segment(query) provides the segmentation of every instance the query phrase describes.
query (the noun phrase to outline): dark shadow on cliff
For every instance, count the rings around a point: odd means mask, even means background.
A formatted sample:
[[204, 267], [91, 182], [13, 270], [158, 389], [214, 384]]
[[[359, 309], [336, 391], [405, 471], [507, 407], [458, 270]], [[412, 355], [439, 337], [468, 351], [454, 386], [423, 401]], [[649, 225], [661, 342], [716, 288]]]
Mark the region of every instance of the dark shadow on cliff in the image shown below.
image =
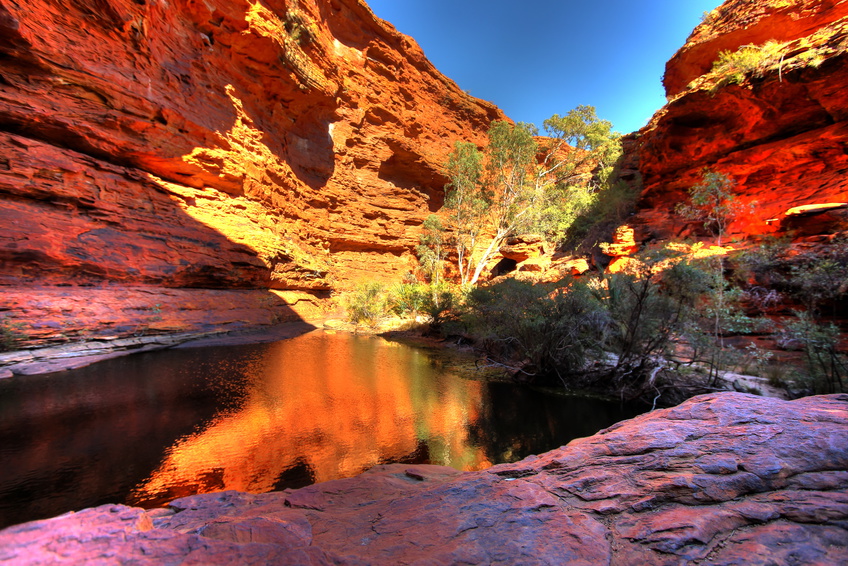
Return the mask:
[[378, 175], [380, 179], [400, 188], [418, 192], [426, 195], [429, 210], [434, 213], [441, 209], [444, 203], [444, 188], [450, 181], [443, 173], [425, 160], [419, 153], [412, 150], [402, 141], [396, 140], [386, 140], [393, 153], [391, 157], [381, 163]]

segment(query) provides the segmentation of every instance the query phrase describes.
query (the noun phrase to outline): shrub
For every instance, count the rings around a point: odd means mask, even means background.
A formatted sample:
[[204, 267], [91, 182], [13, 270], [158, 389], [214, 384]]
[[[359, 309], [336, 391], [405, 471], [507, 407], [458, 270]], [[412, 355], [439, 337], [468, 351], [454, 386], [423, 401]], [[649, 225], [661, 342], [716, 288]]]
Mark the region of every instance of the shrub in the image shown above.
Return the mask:
[[391, 295], [393, 299], [392, 311], [399, 316], [415, 316], [425, 310], [429, 286], [425, 284], [417, 283], [402, 283], [393, 287]]
[[608, 323], [606, 314], [585, 283], [570, 278], [555, 285], [537, 285], [513, 279], [508, 279], [491, 286], [472, 290], [468, 299], [466, 322], [473, 333], [479, 336], [488, 352], [502, 359], [512, 359], [515, 371], [532, 380], [558, 379], [565, 385], [574, 373], [584, 369], [591, 354], [600, 358], [603, 332]]
[[694, 309], [697, 299], [706, 291], [704, 272], [685, 262], [677, 262], [655, 276], [645, 273], [638, 275], [619, 273], [608, 276], [605, 296], [603, 301], [613, 322], [607, 343], [619, 357], [618, 372], [639, 373], [646, 371], [657, 356], [665, 353], [672, 339], [694, 315]]
[[374, 328], [377, 324], [390, 313], [391, 307], [390, 296], [383, 284], [376, 282], [367, 282], [356, 286], [352, 292], [345, 297], [344, 301], [349, 321], [358, 324], [363, 323]]
[[832, 306], [848, 292], [848, 240], [836, 240], [826, 248], [813, 252], [809, 252], [796, 255], [790, 262], [789, 275], [787, 283], [790, 291], [813, 315], [819, 315], [825, 306]]
[[763, 377], [768, 377], [771, 371], [773, 375], [773, 363], [774, 353], [768, 350], [759, 347], [754, 342], [750, 342], [744, 350], [744, 357], [738, 371], [744, 374], [751, 374]]
[[747, 76], [762, 76], [767, 70], [780, 63], [786, 44], [774, 41], [769, 41], [760, 46], [752, 45], [741, 46], [737, 51], [721, 51], [718, 58], [713, 64], [712, 73], [719, 77], [718, 86], [725, 84], [739, 84], [744, 82]]
[[726, 175], [708, 168], [703, 168], [701, 182], [689, 188], [689, 198], [687, 202], [678, 203], [674, 211], [688, 220], [699, 220], [703, 222], [705, 228], [712, 231], [717, 237], [717, 245], [721, 246], [723, 238], [731, 222], [736, 218], [751, 211], [751, 205], [744, 205], [737, 200], [734, 190], [736, 182]]
[[836, 393], [845, 391], [845, 379], [848, 375], [848, 362], [844, 353], [839, 350], [840, 329], [832, 323], [825, 324], [816, 321], [809, 312], [798, 312], [796, 318], [787, 321], [782, 338], [784, 342], [796, 341], [800, 344], [803, 350], [811, 384], [816, 393]]
[[440, 283], [448, 250], [448, 243], [445, 236], [444, 227], [441, 220], [437, 215], [431, 214], [426, 219], [422, 228], [422, 232], [419, 236], [419, 245], [415, 248], [422, 270], [428, 281], [437, 285]]
[[7, 317], [2, 317], [0, 320], [0, 352], [10, 351], [16, 349], [20, 342], [27, 339], [26, 334], [22, 332], [24, 325], [23, 323], [13, 322]]
[[429, 316], [431, 328], [437, 330], [462, 302], [462, 291], [459, 286], [443, 281], [439, 283], [424, 284], [420, 283], [403, 283], [394, 287], [391, 295], [392, 305], [392, 311], [399, 316], [415, 316], [421, 314]]
[[456, 285], [444, 282], [430, 284], [427, 288], [428, 292], [425, 297], [424, 306], [424, 311], [430, 318], [431, 329], [438, 330], [451, 316], [455, 314], [455, 310], [460, 307], [463, 301], [463, 293], [462, 288]]
[[749, 294], [770, 295], [771, 302], [770, 307], [774, 307], [777, 299], [771, 291], [784, 295], [800, 303], [814, 316], [820, 316], [828, 307], [835, 308], [848, 291], [848, 240], [841, 238], [815, 249], [798, 251], [793, 249], [788, 242], [780, 241], [768, 242], [743, 254], [740, 259], [740, 265], [745, 271], [746, 279], [753, 279], [768, 289], [750, 289]]

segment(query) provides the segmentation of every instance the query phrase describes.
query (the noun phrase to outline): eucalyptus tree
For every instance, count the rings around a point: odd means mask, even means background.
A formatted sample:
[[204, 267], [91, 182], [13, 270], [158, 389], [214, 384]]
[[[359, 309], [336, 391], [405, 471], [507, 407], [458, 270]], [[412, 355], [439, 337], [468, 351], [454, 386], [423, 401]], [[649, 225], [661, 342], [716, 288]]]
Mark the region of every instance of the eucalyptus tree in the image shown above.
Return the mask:
[[586, 194], [592, 194], [608, 180], [614, 162], [620, 153], [619, 135], [613, 131], [610, 122], [597, 119], [594, 108], [581, 105], [564, 116], [555, 115], [544, 122], [545, 137], [539, 137], [538, 129], [533, 124], [493, 121], [488, 132], [488, 143], [482, 151], [469, 142], [457, 142], [447, 161], [448, 183], [445, 206], [453, 233], [461, 283], [476, 284], [489, 261], [509, 236], [523, 232], [559, 236], [587, 203]]

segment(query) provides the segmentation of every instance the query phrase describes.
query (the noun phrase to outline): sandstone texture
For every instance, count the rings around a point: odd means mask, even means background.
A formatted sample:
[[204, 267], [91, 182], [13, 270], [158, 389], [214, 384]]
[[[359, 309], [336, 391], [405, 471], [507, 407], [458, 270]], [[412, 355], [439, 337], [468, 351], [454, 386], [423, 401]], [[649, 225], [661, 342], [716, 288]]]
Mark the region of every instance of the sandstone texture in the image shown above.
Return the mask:
[[[131, 0], [0, 0], [0, 261], [0, 319], [23, 326], [32, 343], [56, 342], [85, 333], [95, 337], [132, 335], [133, 327], [150, 323], [148, 316], [123, 316], [133, 309], [162, 310], [147, 332], [171, 332], [236, 327], [290, 317], [311, 318], [330, 292], [362, 278], [389, 278], [409, 268], [423, 219], [442, 205], [445, 180], [441, 167], [456, 138], [482, 141], [491, 120], [505, 117], [493, 105], [470, 97], [432, 66], [416, 43], [376, 17], [361, 0], [171, 0], [162, 3]], [[205, 318], [194, 308], [175, 305], [204, 301]], [[117, 313], [106, 318], [85, 305]], [[262, 313], [262, 300], [279, 308]], [[269, 290], [301, 294], [282, 298]]]
[[111, 504], [0, 531], [0, 559], [15, 564], [502, 564], [839, 564], [848, 562], [848, 395], [810, 397], [790, 402], [735, 393], [698, 396], [674, 408], [651, 412], [540, 456], [478, 472], [461, 472], [437, 466], [382, 465], [360, 476], [287, 491], [257, 495], [231, 491], [189, 497], [172, 502], [167, 508], [147, 510]]
[[[757, 2], [730, 0], [709, 14], [667, 65], [665, 79], [668, 103], [643, 130], [626, 138], [625, 174], [641, 179], [643, 190], [633, 224], [639, 241], [686, 236], [705, 237], [701, 221], [685, 221], [673, 211], [676, 204], [688, 199], [687, 189], [699, 182], [705, 166], [725, 174], [737, 184], [735, 189], [744, 208], [728, 231], [739, 236], [784, 232], [809, 237], [848, 229], [848, 215], [832, 209], [827, 218], [811, 211], [803, 222], [784, 213], [798, 206], [848, 202], [848, 1], [768, 0]], [[738, 75], [712, 68], [722, 51], [735, 52], [741, 48], [763, 53], [761, 62]], [[766, 42], [778, 42], [781, 50], [769, 59]]]

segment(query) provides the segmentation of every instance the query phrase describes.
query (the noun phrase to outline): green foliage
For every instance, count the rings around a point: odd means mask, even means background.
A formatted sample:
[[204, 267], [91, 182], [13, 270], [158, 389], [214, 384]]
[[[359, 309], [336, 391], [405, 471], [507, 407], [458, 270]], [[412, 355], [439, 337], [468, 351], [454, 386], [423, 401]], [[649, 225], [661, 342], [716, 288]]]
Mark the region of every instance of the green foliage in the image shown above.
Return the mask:
[[452, 243], [456, 250], [461, 283], [467, 283], [471, 276], [474, 255], [477, 250], [484, 219], [488, 213], [489, 202], [481, 187], [483, 155], [473, 143], [457, 141], [446, 165], [448, 175], [451, 181], [446, 190], [445, 208], [448, 212], [448, 218], [453, 229], [453, 239]]
[[311, 42], [315, 39], [318, 30], [316, 25], [298, 8], [290, 8], [286, 13], [284, 27], [292, 40], [301, 45], [304, 45]]
[[[535, 285], [511, 278], [483, 288], [472, 288], [461, 319], [467, 333], [476, 339], [490, 357], [500, 361], [514, 373], [536, 381], [560, 381], [567, 387], [603, 383], [626, 398], [660, 395], [669, 384], [663, 368], [693, 366], [700, 371], [702, 367], [712, 386], [724, 370], [733, 370], [765, 376], [779, 386], [786, 384], [787, 364], [775, 362], [773, 353], [753, 345], [738, 349], [725, 344], [727, 336], [771, 331], [769, 319], [751, 319], [743, 307], [743, 292], [726, 277], [726, 265], [722, 258], [687, 259], [682, 249], [675, 248], [641, 255], [642, 272], [565, 280], [559, 283]], [[848, 374], [848, 360], [839, 349], [840, 332], [836, 325], [820, 323], [807, 311], [785, 322], [783, 343], [793, 343], [804, 352], [812, 387], [821, 392], [842, 391]], [[605, 359], [612, 363], [598, 365], [591, 362]], [[615, 362], [604, 353], [615, 353]]]
[[[717, 379], [719, 370], [725, 369], [730, 362], [729, 357], [733, 352], [724, 347], [724, 333], [741, 330], [747, 318], [742, 315], [738, 305], [742, 291], [729, 284], [725, 277], [725, 268], [723, 255], [704, 261], [703, 266], [708, 277], [707, 291], [701, 310], [706, 320], [710, 320], [712, 324], [690, 324], [688, 328], [688, 338], [697, 358], [699, 351], [706, 351], [705, 362], [709, 363], [711, 379]], [[736, 183], [724, 174], [705, 168], [701, 182], [689, 189], [689, 202], [677, 204], [676, 212], [687, 219], [703, 221], [704, 227], [712, 231], [717, 237], [717, 244], [721, 247], [723, 238], [730, 223], [745, 208], [737, 201], [733, 189]]]
[[780, 294], [777, 300], [785, 296], [801, 304], [815, 317], [825, 314], [828, 308], [834, 309], [848, 292], [848, 239], [836, 238], [829, 243], [816, 248], [796, 250], [791, 247], [788, 241], [777, 240], [766, 242], [755, 248], [746, 251], [739, 260], [747, 278], [763, 281]]
[[774, 371], [774, 352], [764, 349], [751, 341], [744, 351], [744, 357], [739, 369], [741, 373], [749, 375], [755, 375], [769, 378], [773, 385], [778, 385], [778, 379]]
[[469, 296], [465, 321], [472, 333], [478, 336], [489, 353], [501, 359], [511, 359], [519, 366], [518, 371], [529, 377], [557, 377], [564, 383], [574, 373], [584, 369], [588, 360], [601, 355], [602, 336], [608, 321], [605, 313], [587, 286], [574, 280], [567, 280], [557, 285], [537, 285], [512, 279], [507, 279], [494, 285], [473, 289]]
[[[458, 141], [445, 166], [451, 181], [447, 188], [446, 204], [459, 262], [458, 268], [462, 283], [476, 283], [489, 259], [508, 236], [523, 232], [543, 234], [550, 239], [562, 240], [573, 223], [597, 203], [599, 194], [609, 186], [615, 164], [621, 156], [620, 137], [609, 122], [598, 119], [592, 106], [580, 106], [563, 116], [555, 115], [544, 122], [545, 137], [541, 144], [537, 141], [537, 128], [530, 124], [493, 121], [488, 132], [489, 142], [482, 155], [473, 144]], [[478, 251], [482, 233], [487, 233], [488, 245]]]
[[762, 45], [746, 45], [741, 47], [736, 51], [721, 51], [718, 58], [713, 64], [712, 73], [720, 77], [719, 85], [726, 84], [739, 84], [744, 82], [747, 76], [762, 76], [767, 71], [780, 63], [785, 51], [786, 44], [775, 41], [769, 41]]
[[430, 319], [431, 328], [438, 329], [445, 321], [448, 316], [462, 301], [462, 293], [458, 286], [443, 281], [439, 283], [424, 284], [420, 283], [404, 283], [393, 287], [391, 298], [393, 312], [400, 316], [417, 316], [423, 314]]
[[806, 309], [794, 312], [795, 316], [784, 318], [778, 342], [787, 347], [799, 347], [804, 353], [806, 373], [799, 376], [806, 379], [815, 392], [845, 392], [846, 362], [845, 354], [840, 348], [841, 330], [832, 322], [824, 320], [826, 316], [836, 316], [848, 290], [848, 239], [836, 238], [828, 244], [815, 248], [798, 250], [785, 240], [768, 242], [743, 254], [740, 264], [746, 269], [746, 276], [766, 283], [776, 289], [778, 306], [784, 297]]
[[444, 229], [441, 220], [438, 216], [432, 214], [427, 217], [423, 225], [423, 231], [419, 238], [419, 244], [415, 249], [422, 269], [429, 282], [439, 285], [444, 268], [444, 260], [448, 251], [444, 233]]
[[399, 316], [416, 316], [425, 310], [427, 298], [429, 291], [429, 285], [420, 283], [409, 282], [411, 283], [402, 283], [394, 286], [391, 291], [392, 301], [392, 311]]
[[[663, 359], [671, 353], [681, 335], [698, 330], [698, 337], [708, 335], [700, 331], [701, 326], [709, 326], [711, 313], [703, 300], [710, 290], [710, 273], [701, 266], [683, 261], [669, 262], [665, 269], [655, 273], [653, 269], [665, 256], [646, 259], [644, 272], [640, 274], [613, 274], [603, 278], [567, 279], [555, 285], [536, 285], [511, 279], [486, 287], [471, 290], [464, 319], [469, 332], [480, 340], [489, 354], [500, 359], [512, 359], [516, 369], [527, 376], [542, 379], [557, 378], [567, 386], [583, 379], [591, 373], [609, 379], [610, 386], [633, 397], [654, 389], [657, 372], [664, 364]], [[590, 361], [603, 358], [604, 351], [617, 354], [615, 363], [604, 370], [590, 370]]]
[[746, 314], [742, 307], [742, 301], [745, 296], [741, 289], [733, 285], [725, 276], [724, 258], [720, 257], [708, 258], [699, 262], [706, 286], [698, 301], [696, 318], [689, 323], [683, 333], [692, 348], [691, 357], [693, 361], [706, 364], [712, 381], [717, 380], [720, 372], [731, 368], [742, 360], [742, 356], [735, 349], [725, 345], [725, 336], [735, 334], [746, 334], [755, 330], [764, 331], [769, 323], [766, 319], [762, 319], [758, 328], [757, 321]]
[[[458, 141], [448, 159], [447, 168], [451, 180], [445, 202], [455, 235], [461, 283], [476, 283], [489, 259], [508, 235], [525, 228], [540, 195], [531, 182], [531, 164], [535, 163], [536, 143], [534, 139], [535, 126], [520, 123], [515, 125], [497, 120], [492, 122], [488, 133], [489, 139], [485, 157], [470, 143]], [[494, 234], [480, 256], [476, 256], [480, 235], [484, 229]]]
[[797, 299], [802, 302], [809, 312], [815, 316], [821, 314], [822, 309], [827, 305], [835, 306], [837, 300], [842, 299], [848, 291], [848, 240], [834, 240], [831, 245], [817, 252], [811, 252], [798, 254], [790, 260], [788, 285], [790, 293]]
[[722, 239], [729, 225], [736, 217], [751, 209], [738, 201], [734, 192], [735, 182], [724, 174], [705, 168], [702, 172], [702, 181], [689, 189], [689, 203], [677, 203], [676, 212], [687, 219], [703, 221], [705, 227], [717, 235], [717, 244], [722, 246]]
[[619, 133], [613, 131], [611, 122], [598, 118], [593, 106], [582, 105], [570, 111], [564, 116], [555, 115], [545, 121], [543, 126], [546, 135], [553, 143], [555, 150], [563, 150], [562, 143], [566, 144], [571, 148], [568, 159], [559, 159], [549, 152], [546, 158], [558, 183], [567, 183], [574, 180], [573, 175], [581, 175], [580, 168], [590, 163], [593, 167], [596, 179], [590, 179], [589, 185], [603, 185], [608, 182], [611, 174], [622, 153]]
[[464, 294], [461, 287], [446, 282], [442, 282], [437, 284], [431, 284], [428, 289], [428, 293], [424, 304], [425, 312], [429, 316], [431, 329], [438, 330], [451, 317], [455, 314], [455, 310], [461, 306]]
[[706, 289], [704, 272], [686, 262], [676, 262], [660, 274], [651, 275], [651, 263], [646, 264], [645, 272], [638, 275], [621, 273], [608, 275], [603, 291], [602, 300], [613, 322], [607, 340], [609, 347], [619, 355], [618, 366], [629, 371], [644, 370], [655, 361], [656, 356], [665, 354], [673, 337], [683, 329], [685, 324], [696, 315], [695, 305]]
[[[550, 170], [544, 192], [543, 208], [535, 232], [544, 234], [550, 241], [563, 242], [572, 234], [572, 227], [579, 223], [590, 225], [596, 223], [599, 217], [611, 213], [618, 208], [620, 203], [617, 198], [624, 186], [613, 183], [614, 170], [622, 154], [620, 135], [612, 130], [612, 123], [597, 118], [594, 107], [589, 106], [579, 106], [564, 116], [555, 115], [544, 122], [544, 130], [552, 146], [546, 157], [545, 167]], [[567, 151], [567, 156], [558, 155], [563, 153]]]
[[346, 296], [344, 301], [349, 321], [356, 324], [365, 324], [375, 328], [389, 313], [391, 309], [391, 298], [384, 285], [377, 282], [366, 282], [356, 286], [352, 292]]
[[800, 344], [803, 351], [810, 381], [815, 393], [836, 393], [846, 391], [845, 387], [848, 374], [848, 359], [844, 353], [839, 350], [839, 343], [841, 335], [840, 329], [832, 323], [823, 323], [815, 320], [809, 312], [796, 312], [796, 318], [787, 321], [782, 338], [784, 342], [795, 341]]
[[[752, 320], [744, 314], [741, 308], [742, 290], [730, 284], [725, 277], [725, 265], [723, 255], [703, 261], [703, 267], [708, 279], [706, 292], [700, 309], [704, 321], [710, 321], [709, 325], [703, 323], [689, 325], [688, 337], [697, 357], [701, 351], [705, 357], [701, 360], [709, 364], [711, 380], [716, 381], [719, 372], [733, 363], [735, 352], [725, 347], [724, 336], [729, 333], [750, 331]], [[749, 209], [738, 201], [734, 193], [735, 182], [724, 174], [705, 168], [702, 174], [702, 181], [689, 190], [690, 200], [686, 203], [679, 203], [676, 209], [677, 213], [691, 220], [702, 220], [705, 228], [710, 230], [717, 236], [717, 245], [721, 246], [729, 224], [738, 216]]]
[[13, 322], [7, 317], [0, 317], [0, 352], [15, 350], [21, 342], [27, 339], [27, 335], [23, 332], [24, 324], [17, 322]]

